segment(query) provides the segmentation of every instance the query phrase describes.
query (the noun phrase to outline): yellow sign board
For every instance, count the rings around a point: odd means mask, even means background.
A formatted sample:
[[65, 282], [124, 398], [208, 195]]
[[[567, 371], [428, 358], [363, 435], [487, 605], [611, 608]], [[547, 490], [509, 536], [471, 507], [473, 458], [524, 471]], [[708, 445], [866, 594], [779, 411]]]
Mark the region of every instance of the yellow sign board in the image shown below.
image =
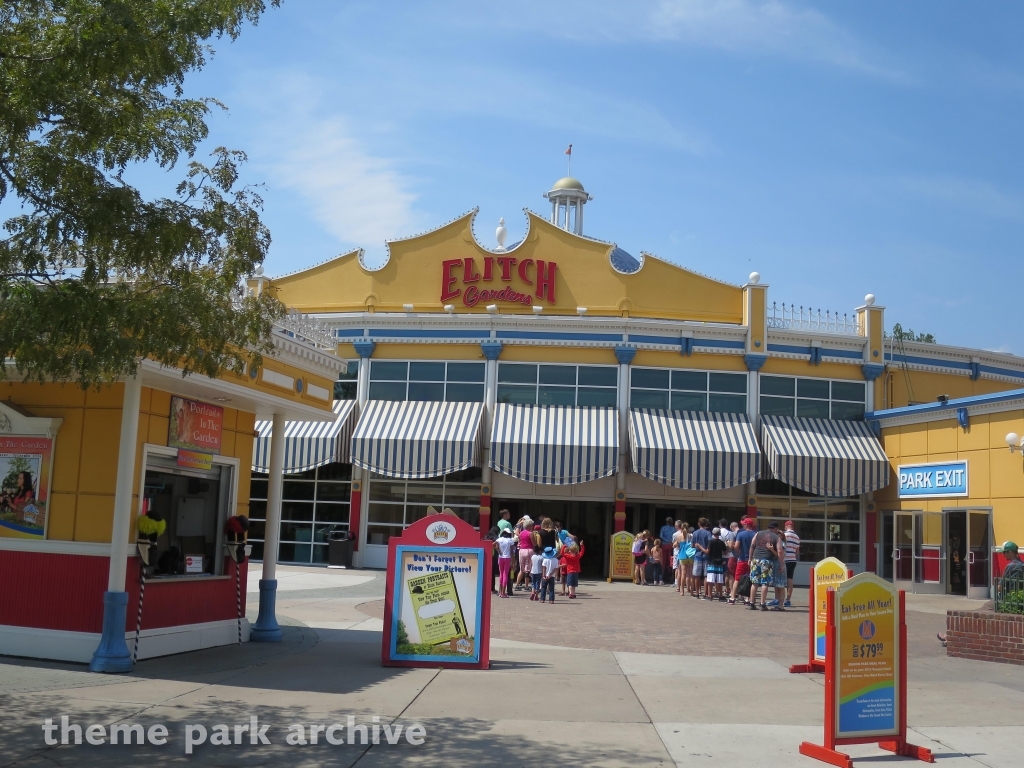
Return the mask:
[[835, 696], [836, 738], [851, 738], [897, 735], [900, 729], [899, 714], [899, 623], [897, 617], [898, 592], [893, 585], [872, 574], [863, 573], [839, 585], [835, 598], [836, 624], [836, 675]]
[[634, 535], [625, 531], [613, 533], [610, 539], [609, 581], [619, 579], [632, 580], [634, 570], [633, 563], [632, 546]]
[[824, 662], [826, 652], [826, 629], [828, 622], [827, 604], [826, 597], [828, 589], [834, 589], [847, 580], [848, 568], [844, 563], [833, 557], [827, 557], [816, 564], [814, 568], [813, 602], [812, 609], [815, 613], [814, 622], [814, 660]]

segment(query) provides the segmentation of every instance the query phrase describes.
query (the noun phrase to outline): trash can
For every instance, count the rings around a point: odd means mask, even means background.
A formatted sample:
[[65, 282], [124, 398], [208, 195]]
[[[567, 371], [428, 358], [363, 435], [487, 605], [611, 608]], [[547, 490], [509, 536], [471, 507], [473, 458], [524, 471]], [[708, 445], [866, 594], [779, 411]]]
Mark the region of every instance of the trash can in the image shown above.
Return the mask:
[[329, 549], [329, 567], [334, 568], [351, 568], [354, 543], [354, 539], [348, 531], [335, 531], [330, 533], [328, 541]]

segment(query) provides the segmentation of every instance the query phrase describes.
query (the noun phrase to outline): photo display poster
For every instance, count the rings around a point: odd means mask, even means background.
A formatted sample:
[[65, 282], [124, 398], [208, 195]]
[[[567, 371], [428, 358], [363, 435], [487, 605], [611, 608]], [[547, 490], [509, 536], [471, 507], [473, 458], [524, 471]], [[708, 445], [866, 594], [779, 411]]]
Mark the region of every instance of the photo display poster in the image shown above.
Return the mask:
[[11, 435], [0, 437], [0, 536], [22, 538], [43, 539], [46, 533], [49, 502], [49, 489], [53, 450], [53, 439], [44, 437]]
[[398, 548], [400, 578], [396, 580], [395, 610], [396, 618], [392, 627], [392, 657], [398, 659], [445, 658], [453, 662], [477, 663], [480, 657], [478, 643], [484, 584], [480, 577], [482, 558], [479, 549], [415, 546]]

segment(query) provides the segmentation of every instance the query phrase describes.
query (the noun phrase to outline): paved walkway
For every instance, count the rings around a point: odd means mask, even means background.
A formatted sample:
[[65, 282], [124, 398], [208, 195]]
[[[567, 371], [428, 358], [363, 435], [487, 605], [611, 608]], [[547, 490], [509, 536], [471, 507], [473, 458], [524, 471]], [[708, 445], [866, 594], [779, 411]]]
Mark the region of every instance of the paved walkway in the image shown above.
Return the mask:
[[[760, 768], [822, 765], [796, 754], [800, 740], [820, 740], [823, 689], [820, 676], [787, 674], [788, 657], [801, 658], [806, 613], [761, 614], [676, 596], [672, 589], [593, 584], [582, 589], [590, 597], [541, 606], [522, 598], [495, 601], [492, 671], [384, 669], [379, 664], [381, 620], [374, 615], [384, 588], [379, 574], [281, 568], [278, 577], [296, 586], [279, 594], [279, 614], [286, 626], [283, 644], [231, 646], [139, 663], [131, 676], [92, 675], [80, 666], [0, 659], [0, 703], [6, 718], [0, 737], [0, 766], [236, 765], [425, 766], [540, 765], [663, 766], [756, 765]], [[914, 741], [933, 748], [945, 768], [1018, 765], [1024, 740], [1024, 668], [947, 658], [923, 636], [942, 618], [935, 612], [911, 611], [912, 633], [921, 635], [910, 663], [909, 717]], [[329, 745], [288, 746], [285, 742], [289, 724], [345, 724], [348, 714], [369, 725], [422, 723], [428, 733], [424, 745]], [[44, 718], [65, 715], [82, 725], [119, 723], [166, 724], [170, 733], [167, 745], [45, 746], [40, 725]], [[269, 746], [196, 746], [192, 755], [184, 755], [186, 725], [247, 724], [252, 715], [268, 726]], [[759, 649], [756, 639], [733, 646], [733, 637], [755, 629], [775, 642], [771, 650]], [[870, 746], [849, 749], [873, 763], [898, 761]], [[249, 595], [250, 618], [254, 618], [255, 595]], [[653, 631], [657, 643], [641, 637]]]

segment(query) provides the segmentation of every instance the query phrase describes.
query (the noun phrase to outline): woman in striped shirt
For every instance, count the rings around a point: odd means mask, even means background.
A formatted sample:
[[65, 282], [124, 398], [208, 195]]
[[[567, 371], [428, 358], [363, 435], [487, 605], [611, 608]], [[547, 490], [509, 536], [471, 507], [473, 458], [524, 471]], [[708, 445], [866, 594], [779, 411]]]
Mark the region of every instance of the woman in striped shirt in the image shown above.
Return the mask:
[[791, 520], [787, 520], [785, 524], [785, 565], [787, 573], [787, 592], [784, 607], [791, 607], [791, 601], [794, 585], [794, 575], [796, 566], [799, 558], [800, 540], [799, 536], [795, 533], [795, 523]]

